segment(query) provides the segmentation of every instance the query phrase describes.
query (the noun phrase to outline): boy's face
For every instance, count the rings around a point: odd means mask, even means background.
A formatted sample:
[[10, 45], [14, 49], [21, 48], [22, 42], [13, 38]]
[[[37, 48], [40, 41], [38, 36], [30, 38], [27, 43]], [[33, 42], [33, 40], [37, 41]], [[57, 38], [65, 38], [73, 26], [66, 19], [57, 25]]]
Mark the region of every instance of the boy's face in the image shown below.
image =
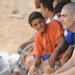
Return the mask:
[[34, 0], [34, 3], [36, 8], [40, 8], [40, 0]]
[[38, 31], [40, 32], [44, 32], [46, 27], [44, 26], [46, 26], [45, 21], [41, 18], [36, 18], [38, 19], [34, 19], [31, 23], [32, 24], [32, 28], [33, 28]]
[[40, 6], [41, 8], [41, 12], [44, 18], [46, 19], [48, 14], [48, 9], [43, 7], [42, 2]]
[[71, 11], [64, 9], [63, 8], [61, 12], [61, 16], [60, 20], [62, 24], [63, 28], [63, 29], [70, 30], [74, 23], [73, 15], [70, 14], [72, 13], [68, 13]]

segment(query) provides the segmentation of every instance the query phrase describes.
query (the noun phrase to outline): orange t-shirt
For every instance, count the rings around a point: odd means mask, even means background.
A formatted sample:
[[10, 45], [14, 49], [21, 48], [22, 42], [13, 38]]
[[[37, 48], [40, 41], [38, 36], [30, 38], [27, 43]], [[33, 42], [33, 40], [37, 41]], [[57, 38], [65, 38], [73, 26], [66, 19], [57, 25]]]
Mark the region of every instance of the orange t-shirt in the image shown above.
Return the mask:
[[58, 42], [57, 38], [61, 36], [60, 35], [64, 34], [64, 31], [61, 25], [58, 21], [54, 20], [51, 21], [51, 22], [47, 24], [47, 29], [44, 35], [41, 34], [41, 32], [37, 32], [36, 36], [35, 34], [34, 43], [34, 48], [33, 52], [35, 55], [42, 56], [43, 51], [46, 50], [50, 53], [50, 56], [56, 48], [55, 47], [58, 43]]

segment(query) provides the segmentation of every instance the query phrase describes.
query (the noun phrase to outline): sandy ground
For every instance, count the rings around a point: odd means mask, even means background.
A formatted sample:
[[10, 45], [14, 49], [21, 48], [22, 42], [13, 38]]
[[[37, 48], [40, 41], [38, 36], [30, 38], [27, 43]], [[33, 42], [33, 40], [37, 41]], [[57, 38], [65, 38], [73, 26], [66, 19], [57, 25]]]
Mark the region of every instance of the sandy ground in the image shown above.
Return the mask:
[[35, 32], [29, 25], [27, 21], [27, 18], [30, 13], [35, 10], [36, 10], [34, 4], [34, 0], [25, 0], [25, 4], [23, 1], [24, 0], [19, 0], [19, 11], [18, 15], [23, 16], [24, 14], [24, 19], [13, 18], [11, 17], [12, 13], [12, 12], [14, 8], [12, 0], [10, 0], [9, 5], [5, 7], [4, 4], [3, 5], [0, 1], [0, 52], [1, 50], [4, 51], [8, 52], [9, 56], [10, 55], [17, 52], [17, 48], [23, 43], [27, 41], [33, 36]]

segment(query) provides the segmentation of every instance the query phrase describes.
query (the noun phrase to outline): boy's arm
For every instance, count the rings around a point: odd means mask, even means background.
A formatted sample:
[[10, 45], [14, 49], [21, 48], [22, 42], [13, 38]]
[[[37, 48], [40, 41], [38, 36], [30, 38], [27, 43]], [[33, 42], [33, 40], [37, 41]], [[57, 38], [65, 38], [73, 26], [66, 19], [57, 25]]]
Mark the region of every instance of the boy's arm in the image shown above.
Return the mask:
[[34, 37], [36, 33], [35, 33], [32, 38], [28, 41], [24, 43], [21, 45], [20, 46], [21, 49], [23, 49], [29, 44], [33, 43], [34, 41]]
[[31, 48], [26, 52], [23, 54], [22, 59], [24, 62], [26, 58], [26, 57], [32, 55], [33, 49], [33, 47]]
[[56, 49], [51, 56], [49, 60], [49, 62], [51, 67], [54, 68], [54, 66], [55, 62], [60, 54], [66, 51], [69, 46], [69, 45], [66, 41], [62, 41], [64, 42], [60, 43]]
[[37, 56], [37, 54], [35, 57], [34, 66], [37, 67], [41, 64], [41, 56]]
[[41, 57], [36, 55], [35, 58], [33, 65], [31, 67], [31, 74], [34, 75], [38, 75], [38, 68], [41, 63]]
[[73, 49], [75, 49], [71, 46], [69, 46], [67, 50], [64, 54], [61, 60], [61, 66], [63, 66], [71, 57], [73, 53]]
[[[74, 57], [72, 56], [72, 58], [68, 60], [68, 62], [61, 68], [54, 73], [57, 74], [68, 70], [74, 66], [73, 59], [74, 61]], [[74, 51], [73, 55], [75, 54], [75, 53]]]
[[26, 42], [21, 45], [20, 46], [21, 49], [23, 49], [29, 44], [33, 43], [34, 41], [34, 36], [32, 39], [27, 42]]

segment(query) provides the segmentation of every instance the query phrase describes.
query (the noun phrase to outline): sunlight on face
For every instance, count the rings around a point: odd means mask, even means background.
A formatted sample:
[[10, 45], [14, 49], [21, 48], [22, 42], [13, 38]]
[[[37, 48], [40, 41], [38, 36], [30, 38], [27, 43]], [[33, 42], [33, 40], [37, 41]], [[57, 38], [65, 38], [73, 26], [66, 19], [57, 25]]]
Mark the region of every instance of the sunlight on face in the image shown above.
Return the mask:
[[43, 16], [45, 19], [46, 21], [48, 13], [48, 9], [43, 7], [42, 2], [41, 4], [41, 12]]
[[45, 25], [46, 27], [45, 22], [43, 19], [39, 18], [35, 19], [31, 22], [33, 28], [38, 31], [40, 32], [44, 32], [45, 30]]
[[73, 15], [71, 15], [69, 10], [63, 9], [62, 10], [61, 12], [61, 16], [60, 20], [62, 24], [63, 28], [63, 29], [70, 30], [70, 29], [74, 22], [73, 17]]

